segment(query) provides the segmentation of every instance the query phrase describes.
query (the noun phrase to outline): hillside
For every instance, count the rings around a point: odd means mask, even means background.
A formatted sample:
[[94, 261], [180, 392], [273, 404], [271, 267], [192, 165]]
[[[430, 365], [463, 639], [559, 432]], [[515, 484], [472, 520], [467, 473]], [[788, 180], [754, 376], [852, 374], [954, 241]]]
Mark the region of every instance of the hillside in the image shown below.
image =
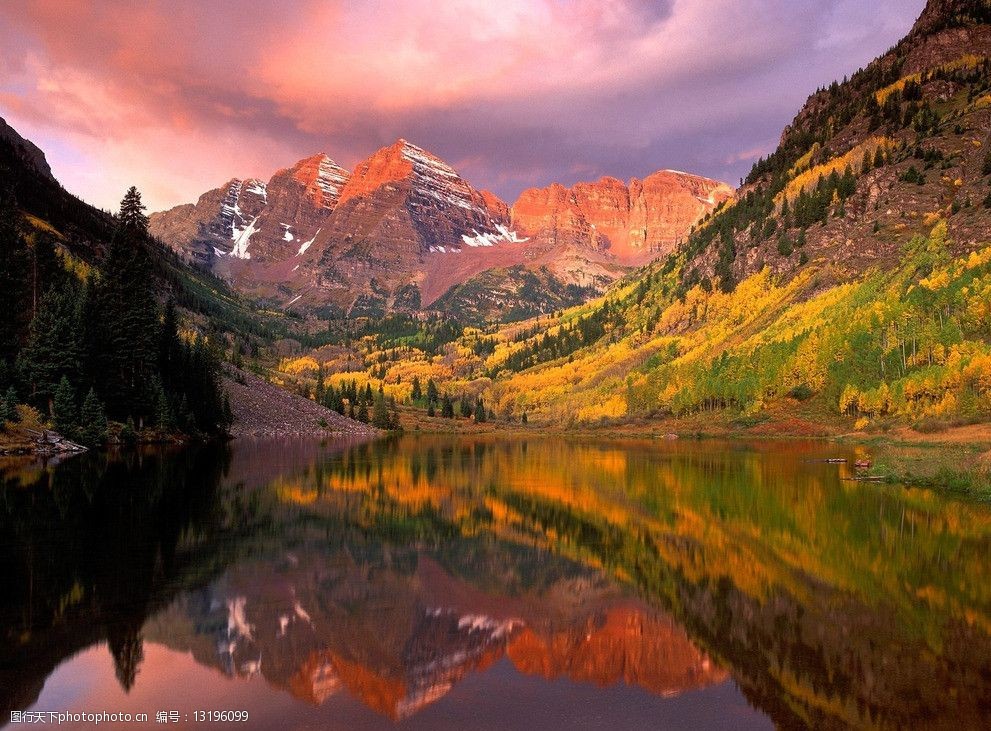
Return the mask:
[[305, 159], [265, 180], [234, 179], [188, 204], [151, 215], [150, 232], [188, 260], [229, 282], [236, 290], [276, 307], [314, 314], [325, 319], [380, 317], [388, 313], [436, 312], [477, 323], [495, 319], [504, 321], [582, 303], [637, 266], [669, 253], [702, 217], [733, 196], [733, 189], [717, 181], [669, 170], [624, 183], [609, 177], [567, 188], [559, 184], [526, 190], [513, 205], [471, 185], [452, 166], [426, 150], [402, 139], [382, 148], [348, 172], [323, 153]]
[[[64, 190], [53, 176], [42, 151], [0, 120], [0, 306], [5, 314], [0, 329], [0, 443], [14, 439], [22, 447], [26, 438], [23, 427], [52, 428], [91, 447], [110, 439], [169, 439], [191, 434], [222, 435], [236, 422], [239, 434], [254, 428], [241, 417], [261, 419], [237, 387], [224, 387], [220, 361], [246, 344], [270, 343], [290, 327], [275, 317], [255, 310], [217, 279], [192, 268], [147, 234], [140, 194], [132, 188], [125, 196], [117, 216], [95, 209]], [[319, 430], [321, 417], [338, 431], [368, 432], [366, 428], [292, 394], [281, 391], [270, 399], [281, 420], [279, 431]]]
[[[483, 400], [497, 417], [518, 421], [523, 415], [547, 425], [670, 423], [694, 430], [722, 422], [746, 426], [779, 419], [778, 431], [834, 432], [909, 424], [926, 430], [991, 419], [991, 238], [991, 153], [991, 62], [991, 14], [988, 3], [931, 2], [908, 37], [862, 71], [813, 95], [784, 134], [776, 152], [755, 165], [736, 201], [723, 203], [672, 255], [623, 280], [601, 298], [553, 316], [504, 326], [470, 330], [439, 345], [426, 330], [383, 331], [351, 342], [346, 362], [367, 369], [357, 375], [406, 400], [413, 394], [412, 380], [435, 382], [440, 393]], [[330, 373], [344, 366], [339, 353], [317, 358]], [[304, 380], [311, 374], [303, 367], [295, 375]]]

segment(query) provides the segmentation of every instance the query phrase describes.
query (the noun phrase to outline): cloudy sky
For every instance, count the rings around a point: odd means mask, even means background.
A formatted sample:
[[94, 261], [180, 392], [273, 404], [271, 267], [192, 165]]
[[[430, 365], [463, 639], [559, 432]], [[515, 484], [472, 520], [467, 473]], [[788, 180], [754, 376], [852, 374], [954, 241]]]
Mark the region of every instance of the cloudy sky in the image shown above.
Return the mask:
[[813, 90], [866, 64], [907, 33], [925, 0], [323, 0], [88, 2], [65, 0], [4, 0], [0, 5], [0, 116], [45, 150], [56, 175], [68, 189], [105, 208], [115, 207], [127, 185], [138, 185], [152, 210], [185, 202], [232, 177], [262, 176], [320, 150], [347, 168], [402, 136], [447, 160], [476, 186], [489, 188], [511, 201], [524, 187], [613, 176], [625, 179], [666, 167], [696, 172], [736, 183], [757, 157], [773, 149], [781, 130]]

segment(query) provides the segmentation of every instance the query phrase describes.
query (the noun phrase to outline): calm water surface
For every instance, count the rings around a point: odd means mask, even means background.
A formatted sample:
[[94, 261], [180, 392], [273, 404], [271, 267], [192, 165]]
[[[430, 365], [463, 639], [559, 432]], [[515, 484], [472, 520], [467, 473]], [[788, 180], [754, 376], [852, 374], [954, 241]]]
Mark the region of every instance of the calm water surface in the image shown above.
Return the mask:
[[[43, 468], [13, 461], [0, 467], [0, 726], [22, 711], [148, 713], [146, 724], [101, 724], [100, 728], [154, 728], [157, 712], [173, 713], [173, 728], [318, 729], [332, 728], [533, 729], [988, 727], [991, 718], [991, 507], [912, 489], [847, 481], [849, 467], [822, 462], [830, 457], [856, 458], [852, 448], [800, 443], [629, 443], [412, 437], [365, 445], [287, 441], [248, 442], [114, 458], [90, 455]], [[196, 711], [246, 710], [248, 722], [196, 723]], [[62, 728], [95, 728], [85, 721]]]

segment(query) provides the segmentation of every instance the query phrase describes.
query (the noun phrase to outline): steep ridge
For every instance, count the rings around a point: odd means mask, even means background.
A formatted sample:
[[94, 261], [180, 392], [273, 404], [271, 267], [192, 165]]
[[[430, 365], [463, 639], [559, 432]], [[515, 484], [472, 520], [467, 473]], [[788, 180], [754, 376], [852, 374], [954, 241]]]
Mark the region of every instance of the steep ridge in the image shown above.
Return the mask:
[[558, 185], [525, 191], [512, 207], [488, 191], [476, 189], [440, 158], [402, 139], [381, 149], [348, 173], [320, 154], [276, 174], [269, 182], [235, 179], [190, 204], [152, 215], [151, 231], [167, 243], [255, 297], [328, 315], [376, 316], [392, 311], [456, 308], [471, 312], [474, 319], [535, 314], [579, 303], [635, 267], [669, 251], [701, 219], [734, 194], [730, 186], [683, 173], [663, 171], [627, 185], [609, 178], [568, 188]]
[[24, 138], [8, 125], [4, 119], [0, 116], [0, 139], [11, 145], [20, 159], [50, 181], [55, 181], [54, 177], [43, 151], [30, 141]]
[[197, 262], [222, 274], [231, 274], [233, 260], [252, 260], [262, 267], [283, 262], [305, 250], [333, 211], [350, 174], [322, 153], [300, 161], [293, 166], [276, 172], [268, 182], [256, 179], [233, 179], [221, 187], [203, 194], [196, 203], [183, 205], [166, 212], [151, 214], [150, 221], [151, 233]]
[[716, 217], [683, 246], [686, 286], [707, 279], [720, 282], [724, 290], [766, 266], [775, 273], [793, 277], [805, 262], [817, 259], [835, 264], [839, 278], [853, 278], [872, 265], [892, 266], [912, 236], [927, 233], [938, 216], [946, 219], [954, 254], [971, 250], [987, 237], [991, 216], [987, 205], [991, 114], [991, 11], [986, 0], [934, 0], [929, 3], [908, 36], [866, 68], [813, 94], [783, 133], [777, 151], [757, 163], [741, 189], [739, 202]]
[[579, 183], [569, 189], [556, 183], [546, 188], [525, 190], [512, 208], [513, 225], [538, 241], [545, 240], [606, 251], [624, 265], [640, 265], [671, 252], [687, 234], [688, 230], [718, 206], [733, 197], [734, 190], [724, 183], [676, 171], [665, 170], [652, 174], [643, 180], [633, 179], [627, 185], [614, 178], [605, 177], [594, 183]]

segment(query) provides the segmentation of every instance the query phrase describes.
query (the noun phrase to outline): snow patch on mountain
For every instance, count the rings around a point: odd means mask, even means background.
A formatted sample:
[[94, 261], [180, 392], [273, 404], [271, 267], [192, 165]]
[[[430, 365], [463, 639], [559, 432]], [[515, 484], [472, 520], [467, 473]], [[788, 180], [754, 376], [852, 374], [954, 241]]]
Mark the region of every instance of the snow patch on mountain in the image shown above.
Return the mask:
[[258, 219], [257, 217], [251, 221], [247, 227], [243, 229], [239, 229], [235, 226], [233, 227], [232, 236], [234, 240], [234, 246], [230, 254], [233, 257], [244, 259], [250, 259], [250, 253], [247, 251], [251, 236], [259, 230], [255, 225]]
[[318, 229], [311, 239], [301, 244], [297, 255], [301, 255], [305, 253], [308, 249], [314, 242], [317, 236], [320, 232], [320, 229]]
[[267, 185], [265, 182], [258, 180], [251, 180], [246, 192], [262, 197], [267, 204]]

